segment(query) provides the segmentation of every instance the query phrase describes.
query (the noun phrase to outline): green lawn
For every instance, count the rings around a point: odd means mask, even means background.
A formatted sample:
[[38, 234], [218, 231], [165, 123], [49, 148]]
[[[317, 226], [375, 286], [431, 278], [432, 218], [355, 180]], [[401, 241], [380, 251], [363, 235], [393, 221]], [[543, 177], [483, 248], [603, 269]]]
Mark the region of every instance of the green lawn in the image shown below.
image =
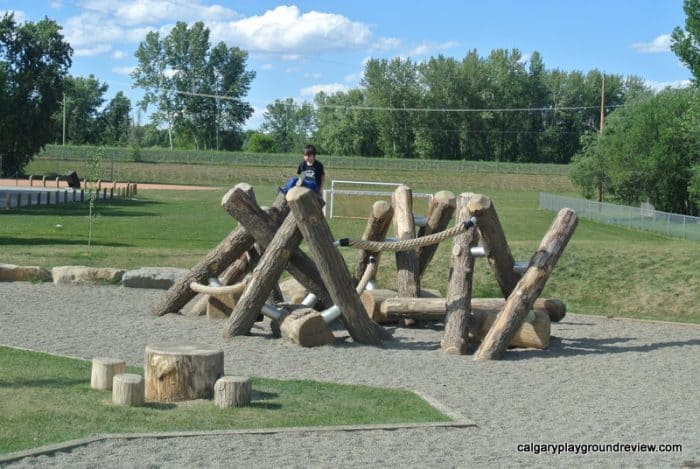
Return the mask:
[[[149, 403], [140, 407], [119, 406], [111, 404], [111, 392], [90, 389], [90, 362], [0, 346], [0, 361], [2, 368], [0, 379], [0, 454], [83, 437], [97, 433], [205, 430], [391, 423], [444, 422], [451, 421], [416, 395], [408, 391], [304, 381], [287, 381], [253, 378], [253, 400], [248, 407], [220, 409], [207, 399], [174, 404]], [[140, 368], [130, 367], [128, 372], [143, 374]]]

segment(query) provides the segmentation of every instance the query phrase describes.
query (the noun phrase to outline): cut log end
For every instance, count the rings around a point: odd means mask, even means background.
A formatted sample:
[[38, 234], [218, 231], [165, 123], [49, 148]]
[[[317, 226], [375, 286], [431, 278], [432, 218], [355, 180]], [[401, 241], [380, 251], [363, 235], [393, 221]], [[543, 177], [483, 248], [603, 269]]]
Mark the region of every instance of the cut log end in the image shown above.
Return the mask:
[[135, 406], [142, 405], [144, 401], [145, 390], [143, 377], [135, 374], [119, 374], [113, 377], [112, 403], [120, 405], [128, 405]]
[[216, 406], [222, 408], [227, 408], [244, 406], [249, 404], [251, 400], [252, 390], [251, 378], [238, 376], [223, 376], [217, 380], [214, 386], [214, 401]]
[[98, 357], [92, 359], [91, 382], [91, 388], [101, 390], [111, 390], [113, 385], [113, 380], [114, 376], [125, 372], [126, 366], [125, 361], [118, 359], [103, 357]]

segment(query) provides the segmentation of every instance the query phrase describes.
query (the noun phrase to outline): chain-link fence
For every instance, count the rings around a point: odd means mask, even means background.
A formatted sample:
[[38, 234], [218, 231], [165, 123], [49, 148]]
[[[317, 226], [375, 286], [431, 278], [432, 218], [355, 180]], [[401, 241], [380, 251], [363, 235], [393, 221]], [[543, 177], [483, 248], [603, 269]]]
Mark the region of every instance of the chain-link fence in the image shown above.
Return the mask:
[[539, 209], [558, 211], [562, 208], [567, 207], [576, 211], [579, 217], [589, 219], [608, 224], [623, 226], [628, 228], [652, 231], [662, 233], [666, 235], [692, 240], [700, 240], [700, 217], [695, 217], [658, 211], [651, 208], [642, 208], [597, 202], [591, 200], [567, 197], [544, 193], [539, 193]]

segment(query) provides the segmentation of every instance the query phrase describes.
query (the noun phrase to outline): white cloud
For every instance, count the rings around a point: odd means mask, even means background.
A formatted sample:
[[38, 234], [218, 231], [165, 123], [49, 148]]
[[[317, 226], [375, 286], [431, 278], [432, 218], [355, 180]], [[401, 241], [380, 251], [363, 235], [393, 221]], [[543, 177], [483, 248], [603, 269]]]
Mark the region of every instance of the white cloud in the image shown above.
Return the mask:
[[118, 60], [126, 59], [127, 55], [124, 51], [120, 50], [115, 50], [112, 54], [112, 58]]
[[135, 69], [136, 67], [134, 66], [130, 66], [132, 67], [116, 67], [112, 68], [112, 72], [116, 73], [116, 74], [129, 76]]
[[263, 70], [271, 70], [275, 68], [276, 67], [272, 64], [270, 63], [266, 63], [262, 65], [261, 65], [260, 69]]
[[671, 43], [671, 34], [662, 34], [654, 39], [653, 41], [646, 43], [636, 43], [632, 44], [633, 48], [642, 53], [652, 53], [669, 52]]
[[305, 78], [318, 79], [322, 77], [321, 73], [313, 72], [306, 72], [308, 73], [304, 73], [303, 76]]
[[85, 56], [94, 56], [103, 54], [111, 50], [111, 45], [107, 44], [97, 44], [91, 47], [87, 46], [77, 47], [73, 46], [74, 48], [74, 56], [78, 57]]
[[64, 6], [63, 2], [55, 0], [57, 1], [54, 1], [50, 2], [50, 8], [55, 9], [59, 9], [64, 7]]
[[331, 83], [329, 84], [319, 84], [304, 88], [300, 90], [300, 96], [306, 96], [313, 97], [320, 92], [324, 92], [327, 94], [332, 94], [338, 92], [343, 92], [348, 91], [349, 88], [345, 85], [340, 83]]
[[436, 43], [429, 41], [425, 41], [420, 44], [407, 53], [408, 56], [426, 56], [431, 54], [435, 52], [441, 52], [459, 46], [459, 43], [455, 41], [449, 41], [442, 43]]
[[85, 8], [114, 18], [119, 24], [132, 25], [157, 23], [163, 21], [174, 21], [183, 20], [189, 23], [200, 20], [205, 22], [212, 21], [222, 21], [234, 19], [240, 16], [234, 11], [220, 5], [203, 5], [200, 1], [188, 0], [124, 0], [117, 2], [110, 0], [86, 0], [80, 3]]
[[370, 49], [374, 51], [389, 51], [398, 49], [402, 45], [402, 41], [397, 38], [390, 38], [384, 37], [379, 39], [373, 43]]
[[210, 27], [213, 41], [222, 40], [249, 50], [286, 53], [308, 53], [366, 46], [371, 36], [369, 28], [361, 23], [352, 21], [342, 15], [312, 11], [302, 14], [297, 7], [293, 6], [279, 6], [259, 16], [252, 16], [241, 20], [214, 24]]
[[355, 84], [359, 83], [363, 76], [363, 72], [359, 72], [357, 73], [349, 74], [344, 77], [343, 81], [346, 83], [351, 84]]
[[690, 86], [691, 82], [687, 80], [680, 80], [663, 82], [651, 81], [649, 80], [645, 81], [646, 85], [653, 89], [656, 92], [661, 91], [667, 88], [684, 88]]
[[26, 20], [26, 15], [23, 11], [19, 10], [1, 10], [0, 12], [0, 16], [4, 16], [6, 14], [13, 14], [14, 16], [14, 20], [16, 24], [24, 23]]

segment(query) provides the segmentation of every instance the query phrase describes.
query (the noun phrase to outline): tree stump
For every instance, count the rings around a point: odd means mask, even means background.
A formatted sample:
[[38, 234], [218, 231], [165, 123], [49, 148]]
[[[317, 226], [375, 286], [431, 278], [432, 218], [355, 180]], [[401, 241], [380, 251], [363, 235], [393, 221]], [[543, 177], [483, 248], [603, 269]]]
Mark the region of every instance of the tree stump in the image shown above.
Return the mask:
[[251, 381], [249, 377], [233, 376], [224, 376], [217, 380], [214, 386], [214, 401], [217, 406], [221, 408], [226, 408], [243, 406], [250, 403], [252, 390]]
[[112, 388], [114, 376], [125, 372], [126, 366], [125, 361], [117, 359], [104, 357], [98, 357], [92, 359], [91, 382], [91, 388], [101, 390], [111, 390]]
[[185, 342], [175, 342], [149, 345], [145, 348], [145, 399], [160, 402], [173, 402], [203, 398], [208, 399], [212, 397], [214, 392], [214, 385], [217, 379], [223, 376], [224, 364], [224, 356], [223, 351], [205, 344]]
[[332, 332], [324, 320], [320, 313], [310, 308], [303, 308], [294, 311], [288, 315], [282, 320], [280, 328], [283, 335], [291, 341], [303, 347], [311, 347], [325, 345], [332, 343], [335, 338]]
[[114, 404], [135, 406], [144, 404], [144, 381], [142, 376], [134, 374], [119, 374], [114, 376], [113, 380], [112, 401]]

